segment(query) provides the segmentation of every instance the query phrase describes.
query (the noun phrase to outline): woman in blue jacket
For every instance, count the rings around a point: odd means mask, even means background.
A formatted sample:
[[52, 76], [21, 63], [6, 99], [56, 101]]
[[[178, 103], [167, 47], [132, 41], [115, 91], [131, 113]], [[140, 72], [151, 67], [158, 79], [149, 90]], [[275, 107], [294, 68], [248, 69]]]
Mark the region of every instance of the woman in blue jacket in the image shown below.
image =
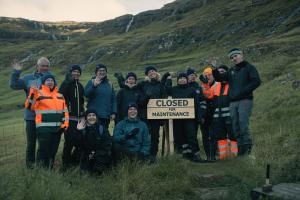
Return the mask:
[[87, 105], [87, 109], [91, 109], [92, 108], [96, 110], [98, 118], [102, 125], [106, 127], [107, 129], [109, 126], [110, 120], [114, 120], [116, 116], [117, 110], [116, 101], [116, 97], [114, 89], [112, 84], [107, 78], [107, 68], [105, 65], [101, 64], [97, 64], [96, 68], [95, 73], [96, 76], [89, 80], [85, 88], [84, 94], [88, 98]]

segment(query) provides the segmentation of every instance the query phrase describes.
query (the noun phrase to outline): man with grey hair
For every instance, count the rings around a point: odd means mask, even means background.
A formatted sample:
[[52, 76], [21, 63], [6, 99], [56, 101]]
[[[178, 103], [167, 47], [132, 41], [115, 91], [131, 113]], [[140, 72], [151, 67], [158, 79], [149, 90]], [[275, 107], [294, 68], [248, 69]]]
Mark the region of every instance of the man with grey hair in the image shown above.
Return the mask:
[[[32, 86], [38, 88], [41, 84], [41, 77], [46, 74], [49, 74], [50, 64], [49, 60], [45, 56], [38, 59], [35, 72], [31, 74], [27, 74], [21, 77], [20, 77], [23, 67], [22, 63], [15, 59], [12, 63], [13, 72], [12, 72], [10, 80], [10, 87], [14, 90], [25, 90], [26, 99]], [[35, 163], [36, 151], [36, 140], [37, 136], [36, 136], [35, 113], [27, 109], [25, 109], [24, 115], [24, 119], [26, 123], [26, 137], [27, 141], [26, 154], [26, 166], [29, 168], [33, 168]]]
[[249, 120], [251, 113], [253, 105], [253, 92], [261, 83], [259, 75], [255, 67], [248, 62], [244, 60], [243, 53], [240, 49], [234, 48], [229, 51], [228, 56], [235, 65], [226, 72], [225, 73], [221, 73], [216, 69], [213, 70], [213, 75], [216, 81], [222, 82], [223, 81], [228, 81], [229, 86], [229, 90], [228, 95], [230, 99], [230, 114], [232, 118], [233, 128], [234, 134], [238, 135], [237, 136], [238, 146], [239, 155], [250, 154], [252, 147], [252, 138], [250, 133], [249, 124]]

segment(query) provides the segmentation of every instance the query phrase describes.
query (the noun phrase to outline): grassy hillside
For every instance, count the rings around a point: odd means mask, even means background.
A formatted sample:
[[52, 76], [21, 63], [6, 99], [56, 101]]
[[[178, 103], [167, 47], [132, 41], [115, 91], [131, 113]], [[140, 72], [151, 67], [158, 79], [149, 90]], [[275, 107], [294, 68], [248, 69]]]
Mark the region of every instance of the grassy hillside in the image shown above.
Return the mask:
[[[300, 3], [294, 0], [284, 2], [276, 0], [259, 5], [252, 5], [252, 1], [229, 0], [219, 1], [209, 1], [204, 5], [195, 0], [180, 0], [159, 10], [139, 14], [128, 33], [122, 32], [126, 20], [132, 18], [127, 16], [110, 21], [111, 27], [104, 23], [73, 24], [69, 29], [76, 30], [84, 28], [88, 31], [73, 35], [63, 31], [64, 23], [57, 23], [52, 31], [56, 34], [68, 34], [72, 39], [60, 39], [54, 40], [47, 38], [42, 39], [38, 37], [0, 38], [0, 176], [0, 199], [248, 199], [251, 188], [263, 185], [266, 164], [271, 163], [271, 179], [273, 183], [300, 181], [300, 159], [298, 147], [300, 140], [300, 91]], [[71, 63], [80, 63], [84, 67], [82, 81], [84, 85], [93, 73], [95, 63], [102, 62], [107, 64], [110, 78], [114, 82], [113, 73], [117, 71], [126, 72], [134, 69], [142, 78], [144, 65], [155, 64], [161, 72], [185, 70], [187, 66], [194, 66], [200, 72], [211, 57], [216, 57], [219, 63], [230, 64], [226, 56], [228, 50], [234, 47], [242, 47], [245, 51], [246, 59], [256, 66], [264, 83], [255, 92], [255, 103], [251, 120], [251, 126], [254, 142], [253, 152], [250, 156], [209, 164], [197, 165], [183, 160], [175, 156], [160, 159], [158, 165], [142, 166], [136, 163], [124, 163], [103, 176], [95, 178], [79, 174], [78, 169], [62, 174], [58, 170], [60, 166], [60, 151], [57, 157], [58, 163], [55, 171], [31, 170], [24, 169], [24, 155], [25, 143], [24, 126], [22, 118], [22, 105], [25, 98], [22, 91], [13, 91], [7, 86], [11, 71], [10, 62], [15, 57], [22, 59], [26, 68], [25, 73], [32, 73], [37, 57], [46, 56], [50, 58], [54, 70], [61, 84], [66, 66]], [[16, 31], [15, 22], [5, 23], [0, 20], [0, 30]], [[23, 32], [40, 32], [42, 31], [26, 27]], [[18, 24], [21, 30], [23, 25]]]

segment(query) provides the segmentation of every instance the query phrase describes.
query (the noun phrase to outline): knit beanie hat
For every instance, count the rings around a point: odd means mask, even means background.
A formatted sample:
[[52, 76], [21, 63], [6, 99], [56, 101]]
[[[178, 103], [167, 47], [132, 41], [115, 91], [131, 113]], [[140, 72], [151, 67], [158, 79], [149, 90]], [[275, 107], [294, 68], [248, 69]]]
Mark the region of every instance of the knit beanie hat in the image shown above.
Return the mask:
[[148, 75], [148, 72], [151, 70], [157, 71], [157, 69], [153, 66], [148, 66], [146, 67], [145, 68], [145, 75]]
[[132, 102], [133, 103], [129, 103], [127, 107], [127, 110], [129, 110], [129, 108], [133, 107], [137, 109], [138, 109], [138, 105], [136, 103]]
[[75, 71], [73, 70], [77, 70], [81, 73], [80, 74], [82, 73], [80, 65], [76, 64], [72, 64], [74, 65], [71, 65], [70, 72]]
[[126, 80], [130, 77], [134, 77], [135, 80], [137, 80], [137, 75], [133, 72], [128, 72], [128, 74], [126, 76]]
[[107, 67], [103, 64], [99, 63], [101, 64], [97, 64], [96, 66], [95, 73], [96, 74], [99, 69], [104, 68], [107, 73]]
[[186, 72], [187, 77], [188, 76], [192, 74], [196, 74], [196, 73], [195, 69], [191, 68], [188, 68]]
[[188, 79], [187, 74], [183, 72], [182, 72], [180, 73], [179, 73], [177, 77], [177, 82], [180, 78], [184, 78]]
[[226, 70], [224, 71], [228, 71], [229, 68], [225, 65], [221, 65], [217, 68], [219, 69], [220, 68]]
[[242, 50], [241, 50], [237, 48], [234, 48], [230, 50], [228, 54], [228, 56], [230, 59], [233, 55], [238, 54], [243, 54]]
[[43, 85], [44, 85], [46, 80], [49, 78], [53, 79], [54, 81], [54, 85], [56, 86], [57, 85], [55, 77], [50, 73], [46, 73], [46, 74], [42, 76], [41, 80]]
[[87, 115], [91, 113], [95, 113], [98, 118], [96, 109], [92, 108], [90, 108], [86, 110], [85, 114], [85, 118], [87, 118]]

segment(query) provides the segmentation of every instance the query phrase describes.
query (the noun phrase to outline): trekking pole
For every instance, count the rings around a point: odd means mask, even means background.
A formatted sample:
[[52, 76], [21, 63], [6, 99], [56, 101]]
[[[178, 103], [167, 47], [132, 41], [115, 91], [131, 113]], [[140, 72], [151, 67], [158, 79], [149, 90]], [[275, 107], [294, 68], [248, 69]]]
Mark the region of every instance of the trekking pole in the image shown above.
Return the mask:
[[263, 192], [267, 192], [267, 193], [272, 191], [272, 184], [270, 184], [270, 164], [267, 164], [266, 175], [266, 182], [264, 186], [262, 188]]

